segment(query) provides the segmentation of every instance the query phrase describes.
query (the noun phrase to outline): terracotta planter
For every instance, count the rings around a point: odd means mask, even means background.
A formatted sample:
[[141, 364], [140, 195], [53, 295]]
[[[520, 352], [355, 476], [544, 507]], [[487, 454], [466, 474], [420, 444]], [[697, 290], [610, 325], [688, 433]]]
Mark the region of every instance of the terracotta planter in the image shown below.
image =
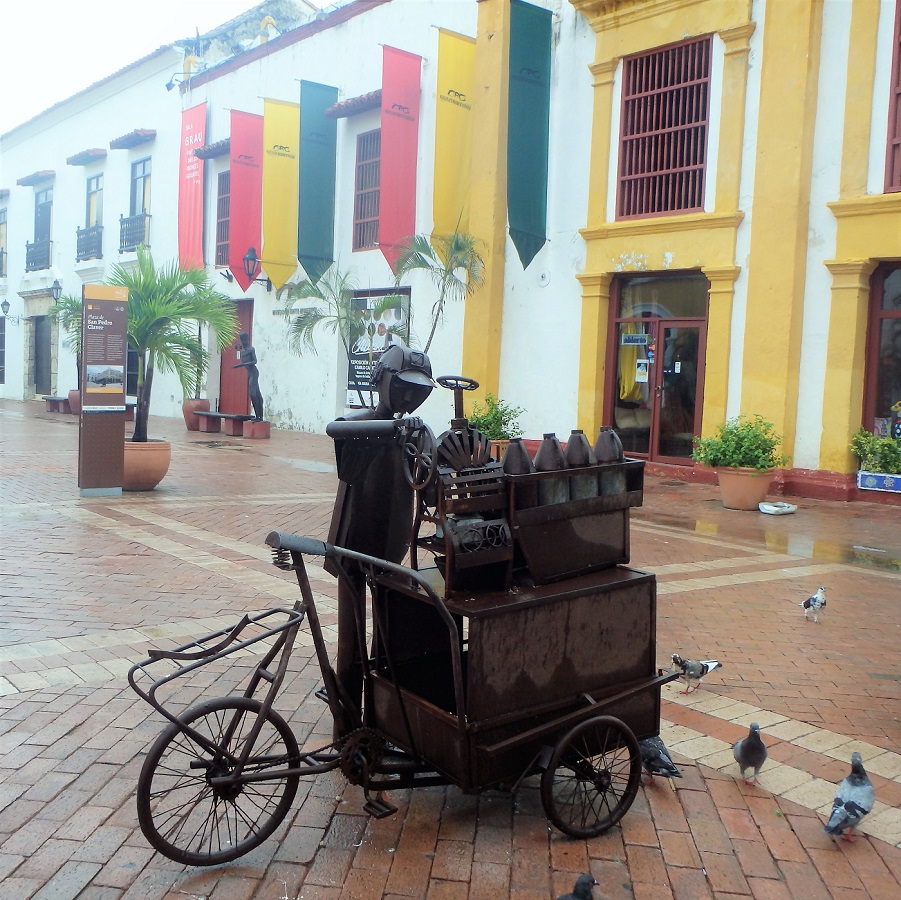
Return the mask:
[[81, 411], [81, 395], [79, 390], [74, 389], [68, 391], [68, 400], [70, 408], [72, 414], [76, 415], [80, 415]]
[[723, 506], [728, 509], [757, 511], [759, 504], [765, 500], [773, 478], [774, 469], [762, 470], [735, 467], [737, 468], [715, 468], [719, 483]]
[[210, 401], [207, 399], [184, 399], [182, 406], [183, 416], [188, 431], [199, 431], [200, 425], [200, 419], [194, 414], [198, 411], [210, 411]]
[[153, 440], [137, 443], [126, 439], [125, 444], [123, 479], [123, 491], [145, 491], [154, 489], [166, 475], [171, 461], [171, 442], [160, 440]]

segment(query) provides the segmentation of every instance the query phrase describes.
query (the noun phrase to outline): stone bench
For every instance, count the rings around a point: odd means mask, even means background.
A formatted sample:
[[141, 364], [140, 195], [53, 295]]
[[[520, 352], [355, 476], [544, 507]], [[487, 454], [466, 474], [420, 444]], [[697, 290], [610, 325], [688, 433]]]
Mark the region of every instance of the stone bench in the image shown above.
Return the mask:
[[230, 436], [243, 436], [243, 427], [245, 422], [251, 421], [254, 417], [250, 415], [243, 415], [204, 411], [198, 411], [194, 413], [199, 419], [199, 431], [207, 433], [217, 433], [221, 431]]
[[51, 412], [57, 412], [71, 414], [72, 411], [69, 402], [68, 397], [45, 396], [41, 397], [45, 401], [46, 407], [46, 411]]

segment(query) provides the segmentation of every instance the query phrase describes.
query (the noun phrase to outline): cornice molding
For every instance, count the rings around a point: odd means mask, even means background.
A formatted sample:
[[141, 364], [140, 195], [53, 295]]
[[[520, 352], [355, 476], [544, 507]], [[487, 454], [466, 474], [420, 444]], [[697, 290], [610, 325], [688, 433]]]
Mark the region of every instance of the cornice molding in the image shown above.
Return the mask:
[[674, 216], [660, 216], [605, 224], [599, 227], [580, 229], [580, 233], [586, 241], [664, 233], [682, 232], [698, 230], [736, 229], [744, 217], [744, 212], [737, 211], [729, 213], [699, 213]]

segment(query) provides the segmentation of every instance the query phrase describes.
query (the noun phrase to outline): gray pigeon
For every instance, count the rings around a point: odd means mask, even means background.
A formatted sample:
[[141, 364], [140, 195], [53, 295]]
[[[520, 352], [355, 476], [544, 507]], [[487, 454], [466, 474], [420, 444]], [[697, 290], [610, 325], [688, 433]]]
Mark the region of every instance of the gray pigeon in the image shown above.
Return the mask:
[[[767, 758], [767, 749], [760, 737], [760, 726], [756, 723], [752, 723], [747, 737], [733, 744], [733, 754], [739, 766], [743, 780], [747, 784], [759, 784], [758, 777], [760, 770]], [[753, 768], [754, 776], [751, 781], [744, 774], [748, 768]]]
[[592, 900], [593, 896], [592, 889], [598, 883], [591, 874], [581, 874], [576, 882], [573, 891], [560, 895], [556, 900]]
[[854, 751], [851, 758], [851, 772], [839, 785], [837, 794], [834, 800], [832, 813], [824, 828], [827, 833], [841, 837], [850, 842], [854, 842], [852, 831], [872, 809], [875, 801], [874, 789], [863, 767], [861, 755]]
[[687, 686], [681, 693], [686, 694], [692, 691], [691, 685], [694, 684], [694, 691], [698, 688], [703, 677], [716, 668], [723, 666], [718, 660], [709, 660], [697, 661], [685, 659], [674, 653], [671, 658], [674, 666], [681, 671], [680, 680], [684, 681]]
[[815, 593], [806, 600], [799, 604], [804, 610], [804, 616], [806, 620], [812, 614], [814, 623], [818, 623], [818, 613], [826, 608], [825, 587], [820, 586]]
[[682, 777], [680, 772], [673, 762], [665, 745], [659, 735], [639, 741], [639, 745], [643, 767], [652, 782], [654, 774], [669, 778]]

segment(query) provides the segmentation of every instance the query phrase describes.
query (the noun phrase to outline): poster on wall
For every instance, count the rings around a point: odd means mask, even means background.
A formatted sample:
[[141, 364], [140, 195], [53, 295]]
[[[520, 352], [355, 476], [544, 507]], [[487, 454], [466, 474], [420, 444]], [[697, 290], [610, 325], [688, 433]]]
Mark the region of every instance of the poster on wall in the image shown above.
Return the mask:
[[359, 314], [361, 328], [355, 341], [349, 349], [346, 406], [357, 410], [365, 406], [374, 407], [379, 398], [371, 383], [372, 373], [383, 351], [392, 345], [409, 346], [410, 298], [409, 293], [400, 293], [395, 289], [356, 291], [352, 301]]
[[83, 291], [83, 336], [82, 345], [83, 387], [82, 410], [86, 412], [125, 412], [125, 381], [127, 358], [127, 311], [128, 293], [125, 287], [85, 285]]

